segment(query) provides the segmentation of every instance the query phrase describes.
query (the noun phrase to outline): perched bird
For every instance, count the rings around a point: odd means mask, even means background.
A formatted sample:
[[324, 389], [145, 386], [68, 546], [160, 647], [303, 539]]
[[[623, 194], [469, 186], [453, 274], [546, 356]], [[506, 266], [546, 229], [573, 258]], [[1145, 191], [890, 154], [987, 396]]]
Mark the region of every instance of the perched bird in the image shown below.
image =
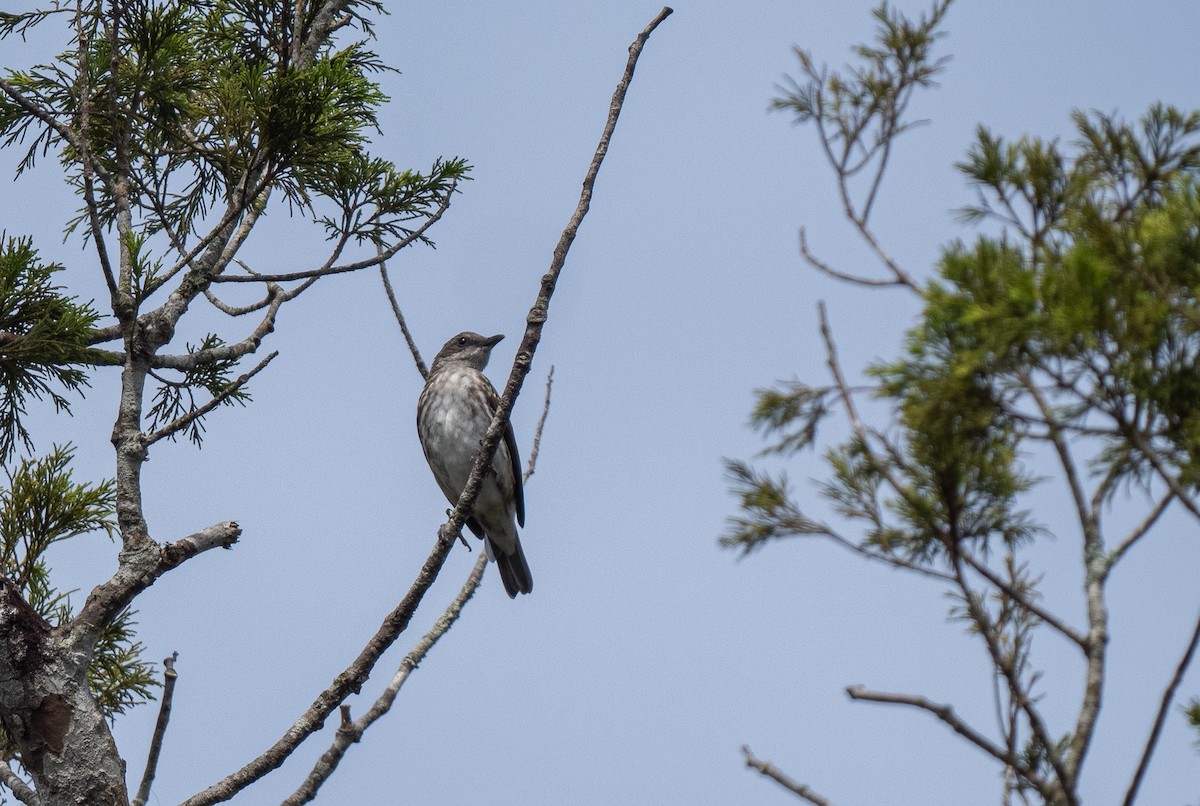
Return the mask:
[[[485, 337], [473, 332], [463, 332], [448, 340], [433, 360], [417, 409], [417, 432], [429, 465], [439, 485], [451, 503], [457, 503], [468, 478], [481, 443], [499, 404], [498, 394], [483, 372], [493, 348], [504, 336]], [[484, 479], [472, 515], [465, 523], [476, 536], [484, 539], [487, 556], [496, 563], [505, 588], [510, 598], [532, 590], [532, 577], [517, 532], [517, 523], [524, 527], [524, 501], [520, 462], [511, 424], [507, 425]]]

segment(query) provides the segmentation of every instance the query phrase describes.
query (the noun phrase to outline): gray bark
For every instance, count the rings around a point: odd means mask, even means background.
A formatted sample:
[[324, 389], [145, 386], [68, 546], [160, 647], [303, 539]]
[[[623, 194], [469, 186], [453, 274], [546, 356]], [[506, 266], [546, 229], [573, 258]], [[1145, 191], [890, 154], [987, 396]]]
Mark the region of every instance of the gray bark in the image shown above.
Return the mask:
[[104, 717], [88, 689], [86, 672], [91, 656], [60, 635], [56, 635], [22, 598], [12, 582], [0, 577], [0, 635], [4, 636], [0, 650], [0, 720], [7, 736], [20, 751], [23, 763], [33, 779], [41, 806], [128, 805], [124, 767]]

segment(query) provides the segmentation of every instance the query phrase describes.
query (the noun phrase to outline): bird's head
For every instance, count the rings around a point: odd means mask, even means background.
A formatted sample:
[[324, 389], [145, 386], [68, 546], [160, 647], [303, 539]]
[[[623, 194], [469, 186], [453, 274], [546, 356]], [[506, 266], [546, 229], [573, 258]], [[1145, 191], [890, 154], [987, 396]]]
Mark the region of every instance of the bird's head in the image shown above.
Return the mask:
[[503, 339], [503, 334], [487, 337], [468, 331], [459, 334], [447, 341], [434, 359], [431, 372], [443, 365], [452, 363], [464, 365], [482, 371], [488, 363], [492, 348]]

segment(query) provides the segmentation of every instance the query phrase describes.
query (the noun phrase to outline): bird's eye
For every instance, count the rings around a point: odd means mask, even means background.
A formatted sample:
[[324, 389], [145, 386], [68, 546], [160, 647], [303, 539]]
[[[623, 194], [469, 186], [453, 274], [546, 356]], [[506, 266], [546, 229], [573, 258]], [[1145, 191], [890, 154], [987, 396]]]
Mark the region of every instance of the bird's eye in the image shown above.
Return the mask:
[[466, 346], [468, 340], [464, 337], [460, 337], [457, 341], [458, 345], [461, 346]]

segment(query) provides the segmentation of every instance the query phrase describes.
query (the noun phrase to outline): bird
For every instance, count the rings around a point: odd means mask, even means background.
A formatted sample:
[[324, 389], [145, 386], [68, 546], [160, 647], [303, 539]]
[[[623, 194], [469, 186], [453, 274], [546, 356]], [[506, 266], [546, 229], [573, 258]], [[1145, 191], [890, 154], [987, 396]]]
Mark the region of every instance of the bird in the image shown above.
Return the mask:
[[[487, 337], [468, 331], [452, 337], [435, 356], [417, 404], [417, 431], [425, 456], [439, 487], [451, 503], [456, 504], [467, 481], [480, 445], [499, 405], [499, 395], [483, 372], [494, 346], [503, 339], [503, 334]], [[510, 422], [483, 478], [479, 494], [466, 525], [476, 537], [483, 538], [487, 557], [496, 563], [508, 597], [532, 592], [532, 576], [517, 532], [517, 525], [524, 527], [524, 498], [520, 461], [512, 427]]]

